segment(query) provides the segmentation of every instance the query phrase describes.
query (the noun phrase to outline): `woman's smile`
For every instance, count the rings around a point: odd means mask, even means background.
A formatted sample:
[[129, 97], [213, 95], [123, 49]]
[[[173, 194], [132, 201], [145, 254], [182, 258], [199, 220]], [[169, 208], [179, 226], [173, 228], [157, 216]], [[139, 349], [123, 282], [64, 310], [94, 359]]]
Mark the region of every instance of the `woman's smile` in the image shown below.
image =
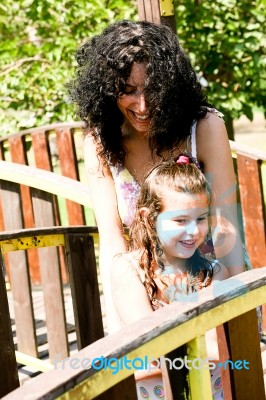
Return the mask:
[[146, 65], [143, 63], [133, 63], [130, 76], [127, 81], [124, 93], [120, 96], [117, 100], [118, 107], [124, 116], [125, 118], [126, 125], [129, 126], [132, 132], [141, 133], [142, 135], [148, 133], [150, 126], [151, 122], [144, 93], [143, 90], [145, 86], [146, 74]]

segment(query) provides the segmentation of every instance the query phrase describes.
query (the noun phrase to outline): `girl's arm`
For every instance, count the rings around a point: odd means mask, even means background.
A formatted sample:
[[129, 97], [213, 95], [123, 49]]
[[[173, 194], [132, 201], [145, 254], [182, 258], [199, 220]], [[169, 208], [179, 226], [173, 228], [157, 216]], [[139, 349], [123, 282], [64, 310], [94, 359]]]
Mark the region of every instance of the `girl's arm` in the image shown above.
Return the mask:
[[140, 319], [153, 312], [147, 292], [138, 275], [128, 258], [128, 255], [121, 255], [116, 257], [113, 263], [111, 275], [112, 291], [115, 306], [124, 325], [127, 325]]
[[112, 301], [111, 290], [110, 276], [112, 261], [115, 255], [126, 251], [126, 243], [124, 238], [123, 227], [118, 212], [115, 188], [113, 179], [109, 168], [101, 162], [97, 155], [97, 151], [95, 141], [89, 133], [84, 140], [84, 155], [85, 165], [93, 208], [99, 232], [100, 244], [99, 259], [100, 273], [102, 282], [105, 301], [108, 332], [113, 332], [121, 329], [120, 321]]
[[212, 224], [212, 234], [216, 257], [227, 267], [230, 277], [244, 271], [244, 253], [239, 231], [237, 216], [236, 182], [231, 153], [226, 129], [223, 121], [216, 115], [209, 113], [206, 118], [199, 120], [197, 128], [197, 141], [198, 157], [199, 161], [203, 163], [203, 169], [204, 173], [211, 184], [212, 192], [211, 208]]

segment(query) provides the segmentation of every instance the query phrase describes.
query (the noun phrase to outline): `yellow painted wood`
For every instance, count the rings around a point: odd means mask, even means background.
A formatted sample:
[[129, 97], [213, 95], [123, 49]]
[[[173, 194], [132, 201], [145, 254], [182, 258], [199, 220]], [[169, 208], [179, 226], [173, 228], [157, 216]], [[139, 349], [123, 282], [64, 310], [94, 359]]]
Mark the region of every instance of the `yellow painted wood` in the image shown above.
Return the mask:
[[39, 359], [28, 355], [24, 353], [16, 351], [15, 353], [16, 357], [16, 361], [21, 364], [27, 366], [33, 367], [34, 368], [38, 371], [45, 372], [55, 368], [54, 367], [54, 366], [48, 362]]
[[173, 16], [174, 14], [174, 1], [172, 0], [159, 0], [161, 16], [165, 17], [168, 16]]
[[[210, 376], [210, 370], [208, 365], [200, 365], [202, 359], [207, 361], [207, 353], [205, 336], [203, 335], [194, 339], [187, 344], [187, 357], [189, 362], [188, 364], [191, 369], [189, 371], [189, 384], [190, 388], [191, 400], [213, 400], [212, 392]], [[196, 360], [200, 358], [200, 361]]]
[[55, 234], [51, 235], [38, 235], [13, 239], [6, 240], [0, 241], [1, 252], [4, 254], [13, 251], [22, 250], [26, 250], [32, 248], [46, 247], [53, 246], [60, 246], [60, 245], [64, 246], [65, 244], [64, 234]]
[[[127, 353], [127, 358], [132, 360], [137, 357], [144, 359], [145, 356], [158, 358], [162, 355], [166, 354], [186, 343], [189, 343], [197, 337], [203, 336], [209, 330], [253, 309], [261, 305], [266, 303], [266, 292], [265, 286], [253, 290], [239, 297], [222, 304], [213, 309], [206, 312], [186, 322], [179, 326], [177, 326], [155, 338], [131, 352]], [[77, 399], [93, 399], [127, 377], [133, 374], [133, 370], [122, 369], [118, 374], [113, 375], [110, 369], [96, 371], [97, 373], [88, 378], [75, 387], [57, 398], [62, 400]], [[202, 343], [197, 344], [197, 351], [202, 351]]]

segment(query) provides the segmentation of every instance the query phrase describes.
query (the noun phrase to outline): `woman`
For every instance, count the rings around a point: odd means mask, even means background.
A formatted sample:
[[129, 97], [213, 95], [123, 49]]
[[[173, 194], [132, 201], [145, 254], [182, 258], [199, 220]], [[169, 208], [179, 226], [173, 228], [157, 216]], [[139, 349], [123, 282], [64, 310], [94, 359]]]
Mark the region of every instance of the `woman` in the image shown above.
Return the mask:
[[243, 271], [244, 260], [242, 246], [238, 230], [236, 206], [235, 179], [230, 149], [225, 125], [218, 112], [207, 103], [196, 75], [187, 56], [181, 48], [176, 36], [168, 27], [146, 22], [120, 21], [110, 26], [100, 35], [93, 38], [81, 46], [77, 53], [78, 70], [76, 78], [69, 83], [70, 97], [77, 107], [77, 114], [86, 123], [85, 152], [85, 160], [92, 202], [100, 236], [100, 267], [106, 301], [107, 315], [109, 331], [115, 330], [120, 326], [118, 318], [115, 323], [115, 312], [111, 303], [110, 280], [111, 263], [114, 256], [127, 250], [124, 234], [123, 224], [128, 225], [133, 218], [138, 192], [144, 178], [150, 170], [161, 162], [177, 156], [181, 153], [188, 153], [198, 163], [212, 186], [211, 214], [212, 218], [212, 236], [216, 255], [227, 268], [230, 276]]

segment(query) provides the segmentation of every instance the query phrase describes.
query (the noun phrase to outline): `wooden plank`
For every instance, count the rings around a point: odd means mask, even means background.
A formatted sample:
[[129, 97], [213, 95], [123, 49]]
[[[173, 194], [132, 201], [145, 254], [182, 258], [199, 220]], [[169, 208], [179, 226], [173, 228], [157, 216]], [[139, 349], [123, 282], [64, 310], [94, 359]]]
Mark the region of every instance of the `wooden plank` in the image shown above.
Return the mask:
[[[36, 167], [42, 169], [49, 171], [52, 171], [52, 164], [49, 143], [48, 137], [48, 133], [43, 130], [31, 135]], [[59, 255], [61, 271], [62, 279], [64, 283], [68, 283], [68, 277], [66, 271], [65, 259], [64, 254], [62, 247], [59, 247]], [[57, 198], [53, 195], [53, 200], [55, 216], [55, 225], [61, 225], [60, 215], [59, 210]], [[40, 281], [40, 276], [39, 279]]]
[[161, 16], [160, 5], [158, 0], [151, 0], [152, 19], [152, 23], [153, 22], [157, 24], [161, 23]]
[[[25, 141], [25, 137], [15, 137], [9, 139], [9, 141], [11, 156], [13, 162], [26, 165], [28, 164], [27, 159], [25, 147], [26, 147]], [[23, 213], [25, 227], [28, 228], [34, 227], [34, 221], [32, 209], [31, 199], [30, 195], [29, 188], [22, 185], [21, 190], [22, 201]]]
[[173, 0], [138, 0], [137, 3], [139, 18], [140, 20], [144, 20], [155, 23], [160, 24], [160, 23], [168, 26], [176, 33], [176, 24], [174, 12], [174, 4]]
[[[252, 266], [256, 268], [266, 264], [266, 228], [265, 207], [263, 193], [261, 171], [261, 162], [258, 160], [238, 153], [237, 157], [238, 175], [240, 190], [241, 205], [244, 222], [245, 242]], [[265, 333], [266, 331], [266, 306], [263, 306], [262, 311], [262, 328]]]
[[[58, 152], [60, 162], [60, 166], [62, 173], [62, 175], [70, 178], [75, 180], [79, 180], [79, 175], [76, 155], [73, 135], [70, 129], [57, 129], [56, 132]], [[67, 206], [69, 225], [85, 225], [85, 216], [83, 207], [81, 205], [67, 200], [66, 204]]]
[[46, 132], [43, 130], [31, 135], [32, 143], [34, 154], [36, 167], [39, 168], [49, 171], [52, 171], [52, 167], [50, 151], [49, 147], [48, 138]]
[[[188, 373], [188, 369], [184, 368], [178, 370], [170, 369], [168, 363], [166, 363], [166, 367], [168, 374], [170, 386], [170, 393], [172, 393], [174, 400], [186, 400], [189, 396]], [[178, 348], [166, 354], [166, 358], [172, 361], [176, 359], [183, 359], [187, 354], [187, 345], [183, 345]], [[167, 386], [166, 391], [169, 390]]]
[[[24, 136], [15, 136], [8, 139], [10, 148], [11, 158], [13, 162], [26, 165], [28, 164], [26, 152], [26, 145]], [[29, 188], [25, 185], [21, 185], [22, 211], [23, 209], [23, 227], [28, 228], [34, 227], [34, 222], [32, 206]], [[28, 252], [28, 257], [30, 269], [31, 280], [34, 284], [34, 277], [38, 276], [39, 266], [38, 254], [36, 250], [33, 249]]]
[[65, 198], [70, 199], [80, 204], [91, 207], [89, 190], [87, 185], [83, 184], [80, 182], [54, 173], [31, 167], [14, 163], [4, 162], [6, 161], [0, 161], [0, 179], [7, 180], [11, 182], [22, 183], [29, 186], [52, 193]]
[[[260, 345], [256, 309], [239, 316], [225, 324], [225, 330], [228, 343], [230, 358], [231, 361], [242, 360], [242, 365], [239, 365], [239, 368], [230, 369], [232, 393], [233, 399], [250, 399], [250, 393], [253, 399], [265, 399], [265, 393]], [[243, 359], [247, 362], [247, 368], [243, 367]]]
[[235, 156], [235, 153], [238, 153], [246, 156], [247, 158], [260, 159], [265, 166], [266, 163], [266, 152], [259, 149], [255, 149], [250, 147], [250, 146], [245, 145], [238, 142], [230, 141], [229, 140], [231, 151]]
[[17, 367], [15, 356], [15, 351], [11, 326], [11, 322], [9, 313], [9, 309], [6, 290], [5, 284], [5, 280], [3, 272], [2, 257], [0, 257], [0, 398], [19, 387], [19, 383]]
[[[19, 350], [33, 356], [37, 356], [37, 349], [34, 320], [31, 291], [27, 256], [24, 251], [19, 251], [8, 255], [11, 285], [14, 301], [14, 307]], [[17, 229], [23, 228], [21, 208], [21, 201], [19, 185], [11, 183], [5, 181], [1, 181], [1, 195], [4, 212], [4, 222], [6, 230]]]
[[151, 4], [151, 0], [145, 0], [144, 4], [145, 10], [145, 20], [149, 22], [153, 22], [152, 8]]
[[[219, 353], [219, 360], [223, 363], [230, 359], [230, 355], [228, 350], [227, 341], [225, 333], [224, 325], [219, 325], [216, 329], [217, 333], [217, 337]], [[232, 397], [231, 382], [230, 377], [230, 373], [229, 369], [220, 369], [222, 382], [224, 400], [233, 400]]]
[[[57, 354], [61, 354], [63, 358], [68, 356], [68, 348], [65, 315], [63, 297], [61, 273], [57, 249], [52, 247], [38, 249], [40, 258], [41, 277], [44, 297], [45, 310], [46, 314], [47, 332], [49, 347], [49, 356], [52, 363]], [[49, 226], [53, 226], [55, 222], [53, 203], [52, 195], [35, 189], [31, 189], [33, 206], [36, 226], [42, 227]]]
[[266, 264], [266, 243], [265, 208], [263, 196], [260, 163], [260, 161], [255, 159], [249, 158], [242, 154], [238, 154], [237, 157], [238, 175], [240, 190], [241, 204], [244, 222], [244, 226], [246, 245], [253, 267], [260, 267]]
[[90, 344], [104, 336], [99, 289], [98, 285], [96, 263], [93, 238], [88, 234], [74, 234], [70, 233], [65, 235], [65, 243], [66, 257], [69, 270], [70, 282], [77, 335], [78, 350]]
[[145, 7], [145, 5], [144, 0], [137, 0], [137, 4], [139, 20], [146, 20]]
[[136, 384], [135, 381], [134, 376], [131, 376], [115, 385], [102, 394], [96, 397], [95, 399], [98, 400], [108, 400], [112, 399], [113, 400], [136, 400], [137, 398]]
[[195, 359], [205, 360], [208, 358], [206, 346], [205, 335], [201, 335], [203, 336], [197, 337], [188, 343], [187, 347], [188, 359], [191, 363], [192, 366], [189, 372], [190, 393], [193, 400], [213, 400], [210, 374], [210, 370], [204, 367], [198, 368], [200, 365], [196, 363], [194, 368], [193, 363]]
[[0, 232], [0, 241], [9, 241], [9, 239], [17, 239], [34, 236], [57, 235], [68, 233], [89, 233], [95, 237], [93, 238], [98, 238], [98, 228], [94, 226], [56, 226], [51, 226], [47, 227], [41, 227], [30, 229], [16, 230], [4, 232]]
[[[124, 368], [114, 375], [110, 369], [97, 370], [92, 368], [84, 368], [82, 362], [102, 356], [109, 359], [113, 357], [120, 359], [125, 356], [131, 360], [135, 357], [143, 357], [150, 354], [156, 357], [169, 352], [200, 335], [208, 330], [252, 309], [266, 301], [266, 268], [260, 268], [255, 270], [249, 271], [227, 280], [219, 282], [216, 292], [217, 297], [213, 299], [213, 288], [205, 288], [199, 301], [183, 303], [173, 303], [165, 308], [159, 310], [121, 330], [115, 334], [109, 335], [78, 352], [63, 364], [58, 363], [54, 371], [50, 371], [35, 378], [31, 385], [26, 385], [5, 398], [6, 400], [26, 398], [30, 394], [32, 400], [54, 398], [67, 399], [84, 397], [93, 399], [113, 385], [131, 375], [134, 371]], [[75, 363], [75, 368], [71, 367], [71, 362]], [[245, 326], [245, 333], [249, 327]]]

